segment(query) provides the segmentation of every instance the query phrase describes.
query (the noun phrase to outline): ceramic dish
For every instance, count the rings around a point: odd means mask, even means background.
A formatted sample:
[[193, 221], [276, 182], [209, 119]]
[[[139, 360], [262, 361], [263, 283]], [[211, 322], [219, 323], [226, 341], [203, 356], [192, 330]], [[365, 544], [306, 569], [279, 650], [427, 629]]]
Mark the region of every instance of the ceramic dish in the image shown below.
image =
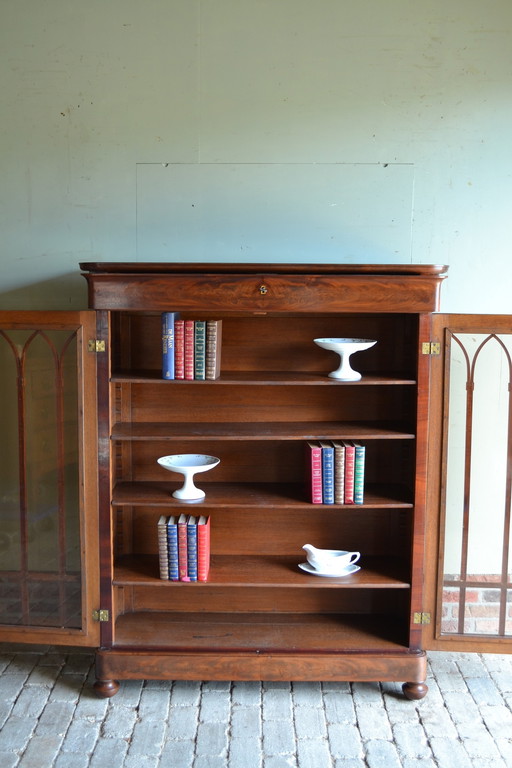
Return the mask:
[[308, 573], [312, 575], [335, 578], [350, 575], [360, 570], [360, 566], [353, 564], [349, 566], [343, 570], [338, 572], [328, 571], [320, 571], [312, 567], [309, 563], [305, 562], [306, 563], [299, 563], [299, 568]]

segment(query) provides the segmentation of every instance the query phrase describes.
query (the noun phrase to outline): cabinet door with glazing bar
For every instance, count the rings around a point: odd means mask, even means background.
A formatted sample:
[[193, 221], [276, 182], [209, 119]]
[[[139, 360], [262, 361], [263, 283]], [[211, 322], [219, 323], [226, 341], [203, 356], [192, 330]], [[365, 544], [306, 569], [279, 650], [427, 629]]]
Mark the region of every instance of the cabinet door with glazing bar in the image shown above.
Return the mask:
[[441, 315], [434, 315], [429, 446], [429, 522], [427, 533], [425, 614], [430, 621], [424, 628], [425, 648], [445, 650], [506, 653], [512, 650], [512, 316], [466, 315]]
[[98, 625], [93, 616], [98, 606], [98, 573], [96, 377], [95, 313], [91, 312], [0, 312], [0, 421], [2, 428], [0, 447], [0, 641], [94, 646], [98, 641]]

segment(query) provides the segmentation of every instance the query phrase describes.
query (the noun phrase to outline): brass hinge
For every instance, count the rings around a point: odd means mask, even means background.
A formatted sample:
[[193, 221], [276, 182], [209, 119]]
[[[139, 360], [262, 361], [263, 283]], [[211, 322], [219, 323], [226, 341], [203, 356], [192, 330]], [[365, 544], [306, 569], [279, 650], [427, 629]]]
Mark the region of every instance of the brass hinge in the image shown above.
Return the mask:
[[418, 624], [425, 625], [430, 624], [431, 620], [431, 613], [415, 612], [413, 615], [413, 624], [417, 625]]
[[422, 342], [422, 355], [431, 355], [436, 356], [440, 355], [441, 347], [440, 342]]
[[92, 617], [94, 621], [103, 622], [107, 622], [110, 620], [109, 613], [109, 609], [101, 609], [97, 610], [93, 610]]
[[88, 351], [97, 353], [106, 351], [106, 344], [104, 340], [90, 339], [88, 342]]

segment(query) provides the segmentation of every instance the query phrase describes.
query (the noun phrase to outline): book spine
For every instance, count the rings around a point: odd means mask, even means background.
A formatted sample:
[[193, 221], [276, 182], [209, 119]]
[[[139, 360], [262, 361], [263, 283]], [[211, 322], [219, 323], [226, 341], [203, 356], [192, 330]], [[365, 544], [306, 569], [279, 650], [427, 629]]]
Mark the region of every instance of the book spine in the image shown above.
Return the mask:
[[175, 323], [178, 313], [174, 312], [163, 312], [161, 316], [162, 334], [162, 378], [170, 380], [175, 379], [175, 360], [174, 343]]
[[197, 529], [196, 518], [192, 515], [188, 517], [187, 526], [187, 573], [189, 581], [197, 581], [198, 564], [197, 561]]
[[334, 449], [331, 443], [321, 442], [322, 454], [322, 482], [323, 504], [334, 504]]
[[364, 485], [365, 463], [365, 446], [355, 442], [354, 479], [354, 504], [364, 504]]
[[322, 484], [322, 449], [319, 443], [309, 442], [306, 445], [307, 476], [308, 478], [308, 496], [312, 504], [322, 504], [323, 499]]
[[196, 321], [194, 328], [194, 378], [197, 380], [205, 380], [206, 348], [206, 321]]
[[174, 375], [175, 379], [183, 380], [185, 377], [185, 365], [184, 342], [185, 335], [184, 330], [184, 320], [179, 319], [175, 321], [174, 337], [175, 345], [175, 371]]
[[219, 378], [220, 374], [222, 334], [222, 320], [208, 320], [206, 328], [206, 358], [205, 371], [206, 379], [211, 380]]
[[159, 519], [157, 525], [158, 546], [159, 560], [159, 574], [161, 579], [165, 580], [169, 580], [168, 554], [167, 533], [166, 527], [167, 523], [167, 517], [163, 515]]
[[210, 516], [201, 516], [198, 522], [197, 529], [197, 557], [198, 581], [207, 581], [209, 573], [210, 563]]
[[186, 514], [182, 514], [178, 519], [177, 527], [178, 531], [178, 555], [179, 577], [179, 581], [189, 581], [188, 572], [187, 539], [187, 523], [188, 517]]
[[345, 447], [345, 493], [344, 504], [354, 504], [354, 488], [355, 456], [355, 447], [353, 443], [347, 441], [344, 443]]
[[185, 332], [184, 339], [184, 378], [187, 380], [193, 380], [195, 371], [194, 362], [195, 332], [195, 324], [193, 320], [186, 320], [184, 328]]
[[344, 482], [345, 476], [345, 446], [341, 443], [335, 442], [333, 443], [334, 451], [334, 500], [335, 504], [343, 504], [345, 496]]
[[173, 581], [179, 581], [179, 568], [178, 564], [179, 560], [178, 551], [178, 541], [177, 522], [175, 516], [171, 516], [167, 524], [168, 559], [169, 567], [169, 579]]

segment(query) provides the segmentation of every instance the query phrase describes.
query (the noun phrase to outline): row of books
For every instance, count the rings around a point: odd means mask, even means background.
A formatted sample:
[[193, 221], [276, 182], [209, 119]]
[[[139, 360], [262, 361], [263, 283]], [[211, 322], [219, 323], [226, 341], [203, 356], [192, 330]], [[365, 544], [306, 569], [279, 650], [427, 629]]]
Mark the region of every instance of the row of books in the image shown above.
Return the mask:
[[157, 523], [158, 537], [159, 567], [160, 578], [165, 580], [189, 582], [194, 581], [207, 581], [210, 567], [210, 517], [183, 514], [169, 516], [161, 515]]
[[180, 319], [178, 312], [163, 312], [162, 317], [162, 375], [163, 379], [208, 380], [218, 379], [220, 370], [222, 335], [222, 320], [188, 320]]
[[308, 481], [310, 500], [314, 504], [364, 504], [365, 445], [351, 441], [314, 441], [307, 443]]

